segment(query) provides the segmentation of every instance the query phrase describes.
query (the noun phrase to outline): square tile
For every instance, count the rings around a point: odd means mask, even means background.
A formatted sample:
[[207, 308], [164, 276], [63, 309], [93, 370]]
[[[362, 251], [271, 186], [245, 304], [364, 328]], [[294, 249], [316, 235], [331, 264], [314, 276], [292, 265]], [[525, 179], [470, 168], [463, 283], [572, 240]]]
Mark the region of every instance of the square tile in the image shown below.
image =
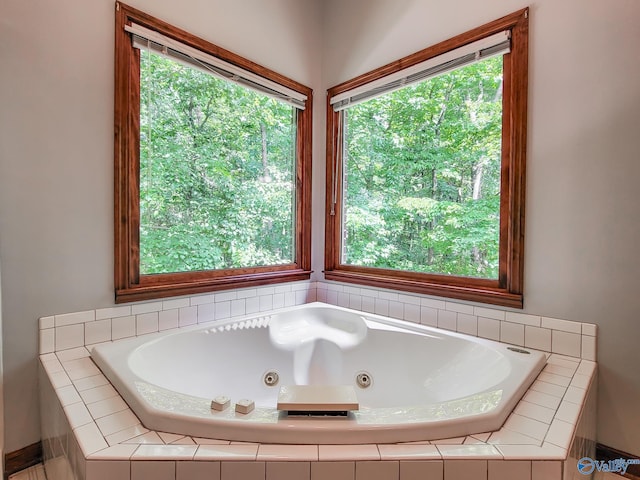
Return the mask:
[[512, 413], [508, 418], [503, 427], [503, 428], [514, 431], [541, 441], [545, 438], [549, 425], [545, 423], [516, 414]]
[[487, 470], [488, 468], [486, 460], [450, 460], [444, 462], [444, 480], [487, 480]]
[[400, 480], [442, 480], [444, 473], [443, 474], [444, 467], [442, 461], [400, 461]]
[[531, 348], [544, 351], [551, 351], [551, 330], [527, 325], [525, 328], [525, 347]]
[[147, 313], [136, 315], [136, 335], [142, 335], [157, 332], [159, 323], [158, 318], [158, 312], [151, 312]]
[[80, 392], [80, 396], [86, 405], [87, 404], [107, 399], [108, 398], [119, 396], [116, 390], [109, 384], [97, 387], [84, 390]]
[[505, 322], [501, 322], [500, 339], [501, 342], [515, 345], [524, 346], [524, 325], [515, 323]]
[[475, 316], [462, 313], [458, 313], [457, 320], [457, 332], [474, 336], [478, 336], [478, 318]]
[[253, 461], [257, 458], [258, 444], [231, 444], [229, 445], [200, 445], [197, 450], [194, 457], [195, 460], [228, 461]]
[[488, 480], [531, 480], [531, 462], [527, 461], [488, 461]]
[[550, 424], [555, 414], [555, 410], [553, 409], [525, 401], [524, 400], [519, 402], [514, 411], [516, 413], [525, 417], [531, 418], [547, 424]]
[[[502, 457], [499, 451], [494, 446], [486, 444], [464, 444], [462, 445], [437, 445], [437, 447], [445, 461], [445, 474], [446, 472], [446, 466], [449, 460], [467, 459], [472, 460], [501, 459]], [[484, 465], [486, 470], [486, 461]]]
[[161, 458], [164, 460], [192, 460], [198, 447], [197, 445], [163, 445], [141, 444], [134, 453], [131, 458], [133, 460], [156, 460]]
[[69, 349], [79, 347], [84, 345], [84, 324], [72, 325], [57, 327], [55, 333], [55, 347], [56, 351]]
[[439, 451], [435, 445], [425, 444], [379, 444], [378, 448], [381, 460], [438, 460], [442, 458]]
[[174, 461], [131, 461], [131, 480], [175, 480], [176, 467]]
[[438, 310], [437, 319], [437, 324], [438, 328], [447, 329], [447, 330], [456, 331], [457, 312], [452, 311], [442, 310]]
[[107, 319], [103, 320], [99, 320], [85, 324], [85, 341], [87, 345], [89, 345], [109, 341], [111, 341], [111, 333], [112, 329], [111, 324], [111, 319]]
[[370, 460], [380, 460], [380, 455], [376, 444], [361, 444], [359, 445], [318, 445], [319, 461], [325, 461]]
[[355, 476], [356, 480], [399, 480], [399, 461], [357, 461], [356, 463]]
[[86, 457], [100, 450], [108, 448], [108, 445], [95, 423], [92, 422], [79, 427], [74, 430], [78, 443], [85, 457]]
[[499, 341], [500, 339], [500, 326], [501, 322], [495, 319], [483, 317], [478, 317], [478, 336], [484, 338], [492, 340]]
[[179, 316], [178, 314], [179, 322], [179, 326], [182, 327], [197, 324], [198, 322], [198, 306], [190, 306], [188, 307], [183, 307], [179, 309]]
[[310, 462], [284, 462], [277, 461], [273, 462], [266, 462], [266, 480], [310, 480], [311, 476], [311, 471]]
[[135, 451], [137, 449], [137, 445], [132, 445], [118, 444], [110, 446], [106, 449], [100, 450], [89, 456], [90, 461], [91, 459], [99, 460], [113, 460], [117, 461], [122, 460], [128, 460]]
[[104, 375], [100, 374], [89, 377], [79, 379], [74, 381], [73, 383], [76, 388], [80, 393], [86, 390], [109, 384], [109, 382]]
[[220, 462], [196, 461], [176, 461], [176, 480], [220, 480]]
[[334, 480], [355, 480], [355, 462], [313, 462], [311, 465], [311, 480], [325, 480], [329, 479]]
[[532, 461], [532, 473], [531, 480], [562, 480], [562, 463], [559, 461]]
[[552, 352], [555, 353], [576, 357], [580, 357], [581, 353], [581, 335], [579, 334], [566, 332], [557, 330], [552, 330]]
[[437, 327], [437, 320], [438, 310], [430, 307], [425, 306], [421, 306], [420, 313], [421, 311], [420, 322], [421, 324], [430, 326]]
[[120, 396], [115, 396], [86, 405], [93, 418], [96, 419], [128, 409], [128, 406]]
[[86, 462], [86, 476], [88, 480], [130, 480], [130, 461], [116, 461], [94, 460], [90, 460]]
[[60, 402], [63, 407], [75, 403], [83, 401], [73, 385], [67, 385], [56, 390], [56, 393]]
[[533, 391], [540, 392], [545, 394], [554, 396], [560, 398], [566, 393], [567, 386], [563, 386], [552, 383], [545, 381], [536, 380], [531, 384], [529, 391]]
[[304, 461], [308, 462], [313, 461], [318, 461], [318, 445], [291, 445], [269, 444], [263, 444], [258, 447], [257, 458], [258, 461], [288, 461], [292, 462], [299, 461]]
[[51, 353], [55, 351], [55, 331], [54, 327], [49, 329], [43, 329], [39, 330], [39, 353], [42, 354]]
[[265, 480], [265, 462], [255, 462], [233, 461], [223, 461], [221, 464], [221, 480]]
[[116, 433], [139, 424], [141, 423], [136, 416], [129, 410], [125, 410], [120, 412], [105, 416], [96, 420], [96, 423], [105, 437], [106, 436]]
[[573, 435], [574, 425], [557, 419], [554, 419], [550, 426], [547, 434], [544, 440], [554, 445], [567, 449]]
[[505, 319], [505, 311], [476, 306], [474, 309], [474, 315], [479, 317], [483, 317], [488, 319], [492, 319], [504, 321]]
[[131, 337], [135, 336], [136, 331], [136, 327], [135, 316], [128, 316], [112, 319], [112, 339], [114, 340]]
[[163, 331], [171, 329], [178, 328], [178, 309], [172, 309], [170, 310], [165, 310], [158, 312], [158, 330]]
[[131, 439], [146, 433], [150, 431], [141, 424], [139, 423], [132, 426], [127, 427], [114, 433], [106, 435], [105, 438], [109, 445], [117, 445], [118, 443], [125, 442]]
[[73, 429], [93, 422], [92, 418], [89, 412], [83, 403], [74, 403], [63, 408], [70, 426]]

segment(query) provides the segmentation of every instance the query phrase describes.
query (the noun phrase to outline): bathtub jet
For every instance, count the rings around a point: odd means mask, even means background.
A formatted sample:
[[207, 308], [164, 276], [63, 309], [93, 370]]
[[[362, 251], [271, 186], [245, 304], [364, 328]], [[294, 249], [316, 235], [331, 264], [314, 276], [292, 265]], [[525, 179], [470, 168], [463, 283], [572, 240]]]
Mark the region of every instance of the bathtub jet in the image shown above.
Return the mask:
[[[93, 349], [92, 357], [146, 427], [155, 430], [199, 437], [266, 443], [324, 444], [392, 443], [446, 438], [498, 430], [546, 362], [545, 354], [534, 351], [512, 351], [505, 344], [320, 303], [312, 303], [259, 315], [207, 324], [100, 345]], [[330, 389], [344, 388], [354, 392], [357, 408], [342, 409], [344, 415], [289, 415], [289, 409], [277, 409], [280, 390], [305, 385], [311, 412], [317, 412]], [[249, 399], [256, 407], [247, 413], [238, 413], [235, 408], [211, 409], [212, 399], [220, 396], [230, 397], [231, 405]]]

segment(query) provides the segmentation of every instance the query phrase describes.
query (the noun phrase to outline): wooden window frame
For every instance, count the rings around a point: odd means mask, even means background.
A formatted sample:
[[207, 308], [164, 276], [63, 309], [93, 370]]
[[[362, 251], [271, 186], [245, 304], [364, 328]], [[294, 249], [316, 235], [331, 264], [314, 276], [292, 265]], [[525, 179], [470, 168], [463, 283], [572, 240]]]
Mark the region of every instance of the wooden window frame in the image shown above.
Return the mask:
[[[524, 252], [526, 140], [527, 132], [528, 30], [529, 8], [526, 8], [437, 44], [331, 88], [327, 91], [327, 137], [325, 243], [325, 279], [405, 291], [523, 309], [523, 274]], [[342, 147], [339, 133], [341, 112], [335, 112], [330, 103], [332, 97], [465, 45], [505, 30], [511, 31], [511, 51], [503, 56], [503, 103], [499, 262], [499, 272], [497, 280], [433, 274], [341, 264], [342, 219], [342, 174], [333, 182], [334, 172], [342, 172]], [[334, 191], [338, 195], [334, 203]]]
[[[208, 292], [218, 290], [256, 286], [309, 279], [311, 272], [311, 174], [312, 90], [306, 86], [129, 6], [117, 2], [115, 29], [115, 104], [114, 121], [115, 127], [114, 168], [115, 302], [119, 303]], [[293, 263], [284, 265], [190, 272], [140, 275], [139, 237], [140, 215], [139, 133], [140, 129], [140, 52], [132, 46], [131, 36], [123, 28], [132, 22], [155, 31], [303, 94], [307, 96], [305, 110], [298, 110], [297, 119], [296, 152], [295, 258]]]

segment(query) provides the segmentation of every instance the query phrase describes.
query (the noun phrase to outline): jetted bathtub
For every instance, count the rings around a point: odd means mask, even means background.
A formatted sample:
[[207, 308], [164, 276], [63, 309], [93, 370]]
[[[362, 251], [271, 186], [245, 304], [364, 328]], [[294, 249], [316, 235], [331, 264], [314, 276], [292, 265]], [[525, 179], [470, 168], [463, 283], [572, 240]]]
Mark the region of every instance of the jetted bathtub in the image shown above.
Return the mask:
[[[266, 443], [331, 444], [387, 443], [438, 439], [498, 430], [546, 362], [544, 354], [486, 340], [320, 303], [313, 303], [264, 314], [211, 323], [100, 345], [93, 349], [91, 356], [147, 428], [191, 436]], [[276, 408], [280, 388], [295, 385], [321, 385], [352, 386], [360, 408], [341, 417], [320, 415], [295, 416]], [[247, 414], [236, 412], [233, 405], [241, 399], [253, 400], [256, 409]], [[232, 406], [222, 411], [211, 409], [212, 398], [230, 397]]]

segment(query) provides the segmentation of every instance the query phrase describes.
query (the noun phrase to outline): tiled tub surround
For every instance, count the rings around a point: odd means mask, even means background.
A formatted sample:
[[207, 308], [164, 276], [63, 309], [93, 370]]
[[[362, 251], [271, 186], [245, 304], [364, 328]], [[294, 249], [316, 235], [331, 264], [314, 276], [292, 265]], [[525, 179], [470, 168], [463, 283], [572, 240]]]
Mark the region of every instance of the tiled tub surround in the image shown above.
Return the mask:
[[[44, 449], [49, 480], [84, 479], [88, 480], [199, 479], [285, 480], [290, 479], [372, 480], [455, 479], [513, 479], [550, 480], [588, 478], [577, 473], [576, 459], [595, 454], [595, 326], [371, 289], [357, 289], [337, 284], [307, 282], [98, 310], [41, 319], [41, 400]], [[356, 445], [349, 446], [252, 444], [180, 436], [146, 430], [91, 360], [86, 345], [167, 329], [312, 301], [316, 299], [393, 316], [489, 338], [550, 352], [548, 363], [500, 430], [466, 437], [404, 444]]]

